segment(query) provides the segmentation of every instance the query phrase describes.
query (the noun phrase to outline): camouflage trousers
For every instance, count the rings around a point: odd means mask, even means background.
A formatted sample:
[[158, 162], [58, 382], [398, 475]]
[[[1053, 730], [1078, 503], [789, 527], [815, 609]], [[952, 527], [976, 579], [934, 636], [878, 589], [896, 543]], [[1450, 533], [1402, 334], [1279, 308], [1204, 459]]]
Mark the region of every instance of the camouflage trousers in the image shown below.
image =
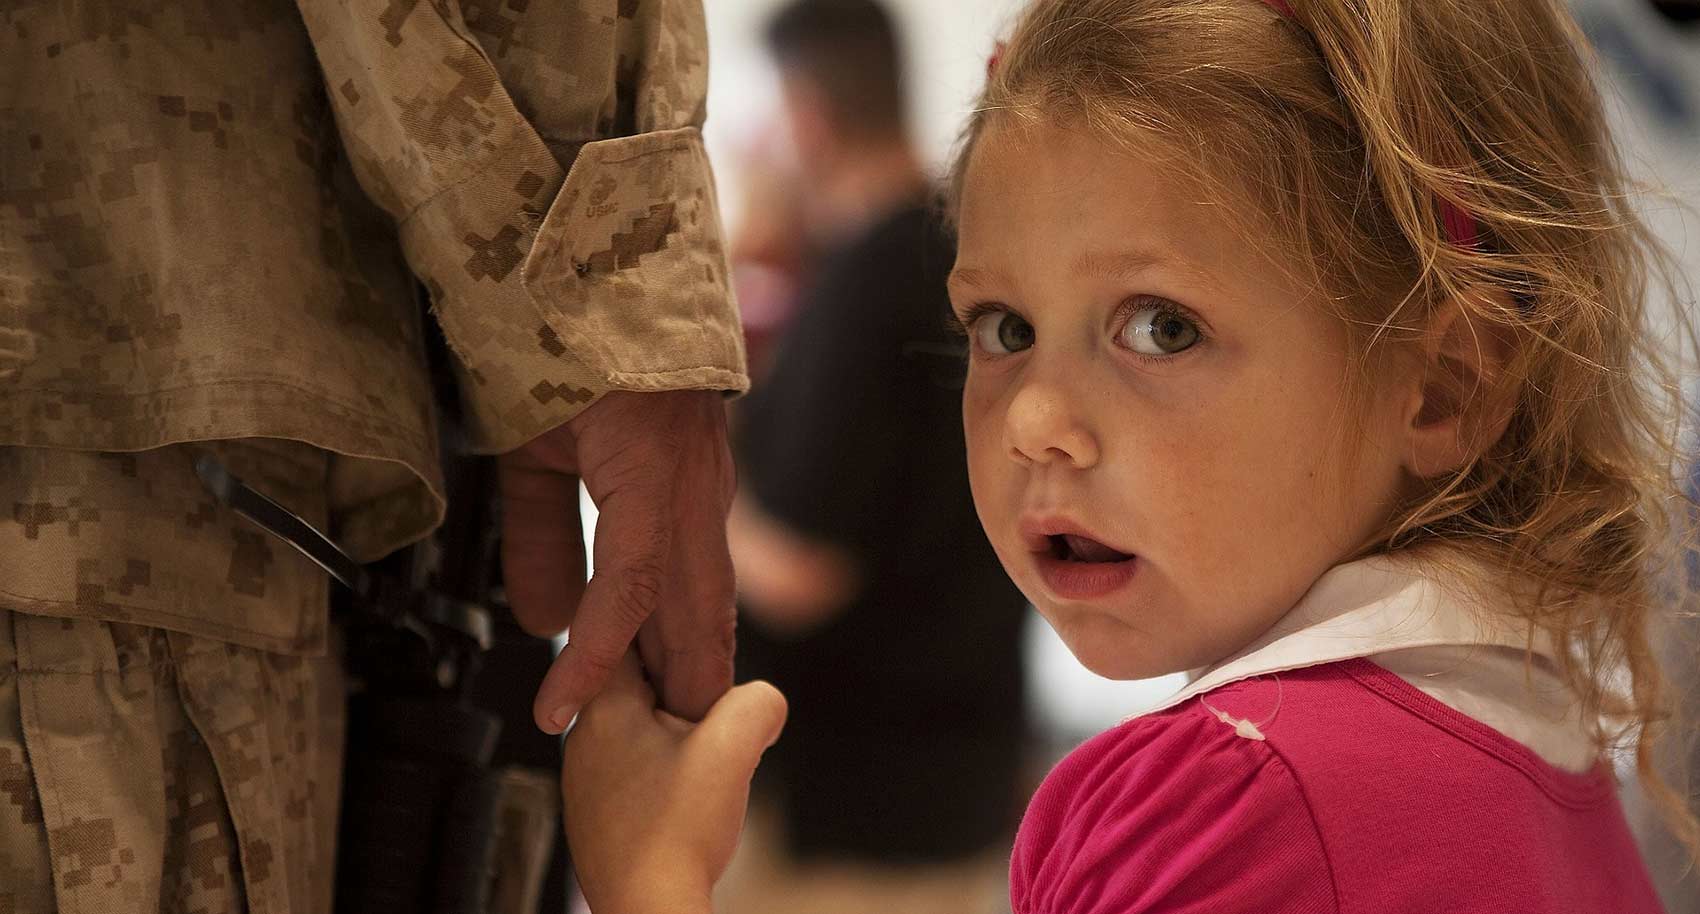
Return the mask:
[[141, 625], [36, 615], [0, 608], [0, 914], [141, 912], [319, 914], [330, 911], [344, 711], [341, 675], [335, 659], [284, 655]]

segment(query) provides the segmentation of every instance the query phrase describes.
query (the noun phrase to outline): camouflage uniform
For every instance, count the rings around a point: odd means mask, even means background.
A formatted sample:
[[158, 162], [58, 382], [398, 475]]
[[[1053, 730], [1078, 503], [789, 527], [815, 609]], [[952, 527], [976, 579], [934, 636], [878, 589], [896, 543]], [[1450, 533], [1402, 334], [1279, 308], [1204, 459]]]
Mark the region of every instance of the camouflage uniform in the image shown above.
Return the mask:
[[0, 428], [0, 914], [126, 910], [301, 912], [328, 910], [343, 700], [326, 624], [327, 581], [301, 557], [219, 507], [194, 480], [192, 455], [210, 448], [253, 485], [334, 533], [358, 558], [373, 559], [427, 534], [443, 515], [442, 489], [415, 277], [454, 358], [476, 448], [501, 453], [573, 417], [606, 390], [743, 389], [747, 384], [700, 128], [707, 80], [701, 0], [7, 0], [0, 16]]

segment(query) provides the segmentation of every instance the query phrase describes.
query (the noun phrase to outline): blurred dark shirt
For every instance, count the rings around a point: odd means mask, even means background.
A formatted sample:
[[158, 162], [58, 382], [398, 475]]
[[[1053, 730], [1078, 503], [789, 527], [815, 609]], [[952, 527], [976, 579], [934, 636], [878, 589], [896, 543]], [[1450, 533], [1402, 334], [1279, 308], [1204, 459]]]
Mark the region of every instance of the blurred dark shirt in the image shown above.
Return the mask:
[[931, 211], [918, 205], [891, 215], [839, 250], [826, 253], [779, 348], [772, 372], [743, 405], [739, 437], [741, 484], [767, 514], [808, 539], [837, 545], [852, 554], [863, 576], [858, 597], [827, 624], [796, 641], [771, 638], [749, 619], [740, 629], [740, 678], [768, 678], [785, 691], [792, 709], [785, 734], [764, 758], [760, 784], [783, 808], [791, 850], [800, 856], [851, 857], [890, 863], [958, 859], [1007, 840], [1016, 813], [1025, 725], [1020, 635], [1026, 602], [1007, 578], [979, 526], [970, 495], [961, 418], [962, 341], [949, 333], [945, 282], [955, 251]]

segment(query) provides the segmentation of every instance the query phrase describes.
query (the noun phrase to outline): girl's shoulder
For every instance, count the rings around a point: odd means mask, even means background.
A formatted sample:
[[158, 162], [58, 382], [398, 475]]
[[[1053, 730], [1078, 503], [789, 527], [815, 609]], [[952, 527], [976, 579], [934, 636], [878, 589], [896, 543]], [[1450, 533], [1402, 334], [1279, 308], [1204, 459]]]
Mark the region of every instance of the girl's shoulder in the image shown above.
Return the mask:
[[1331, 797], [1378, 797], [1387, 802], [1423, 803], [1433, 793], [1456, 797], [1479, 793], [1502, 798], [1513, 793], [1571, 808], [1588, 808], [1613, 802], [1616, 793], [1610, 772], [1599, 766], [1584, 772], [1566, 771], [1545, 761], [1534, 750], [1428, 694], [1367, 657], [1333, 662], [1231, 683], [1174, 709], [1204, 716], [1231, 731], [1238, 722], [1250, 722], [1259, 738], [1295, 772], [1312, 804], [1330, 805]]
[[[1577, 896], [1646, 895], [1606, 770], [1572, 774], [1545, 764], [1532, 751], [1423, 693], [1369, 660], [1355, 658], [1231, 683], [1159, 712], [1132, 719], [1086, 742], [1056, 766], [1035, 795], [1017, 837], [1010, 876], [1017, 914], [1081, 911], [1129, 912], [1168, 910], [1336, 912], [1348, 898], [1350, 910], [1451, 910], [1470, 897], [1514, 898], [1558, 879]], [[1432, 881], [1438, 847], [1491, 847], [1495, 868], [1447, 882]], [[1604, 847], [1629, 876], [1606, 876], [1578, 861]], [[1399, 906], [1398, 898], [1423, 898], [1428, 907]], [[1622, 910], [1656, 910], [1635, 904]]]
[[1333, 879], [1317, 827], [1293, 772], [1267, 742], [1240, 735], [1194, 700], [1165, 711], [1129, 720], [1081, 745], [1053, 769], [1032, 799], [1017, 837], [1011, 868], [1012, 901], [1017, 914], [1094, 910], [1119, 911], [1171, 910], [1336, 912]]

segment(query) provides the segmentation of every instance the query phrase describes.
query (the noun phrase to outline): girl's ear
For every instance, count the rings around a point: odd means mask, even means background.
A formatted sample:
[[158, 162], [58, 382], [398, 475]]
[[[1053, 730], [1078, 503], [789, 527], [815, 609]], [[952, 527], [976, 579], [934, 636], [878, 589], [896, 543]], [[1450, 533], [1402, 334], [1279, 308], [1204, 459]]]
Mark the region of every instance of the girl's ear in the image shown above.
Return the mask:
[[[1407, 440], [1405, 469], [1421, 479], [1458, 470], [1496, 444], [1505, 432], [1515, 408], [1519, 385], [1505, 373], [1515, 352], [1516, 336], [1512, 328], [1487, 322], [1455, 301], [1436, 310], [1422, 344], [1418, 382], [1412, 394], [1405, 421]], [[1508, 294], [1495, 291], [1493, 304], [1511, 308]]]

